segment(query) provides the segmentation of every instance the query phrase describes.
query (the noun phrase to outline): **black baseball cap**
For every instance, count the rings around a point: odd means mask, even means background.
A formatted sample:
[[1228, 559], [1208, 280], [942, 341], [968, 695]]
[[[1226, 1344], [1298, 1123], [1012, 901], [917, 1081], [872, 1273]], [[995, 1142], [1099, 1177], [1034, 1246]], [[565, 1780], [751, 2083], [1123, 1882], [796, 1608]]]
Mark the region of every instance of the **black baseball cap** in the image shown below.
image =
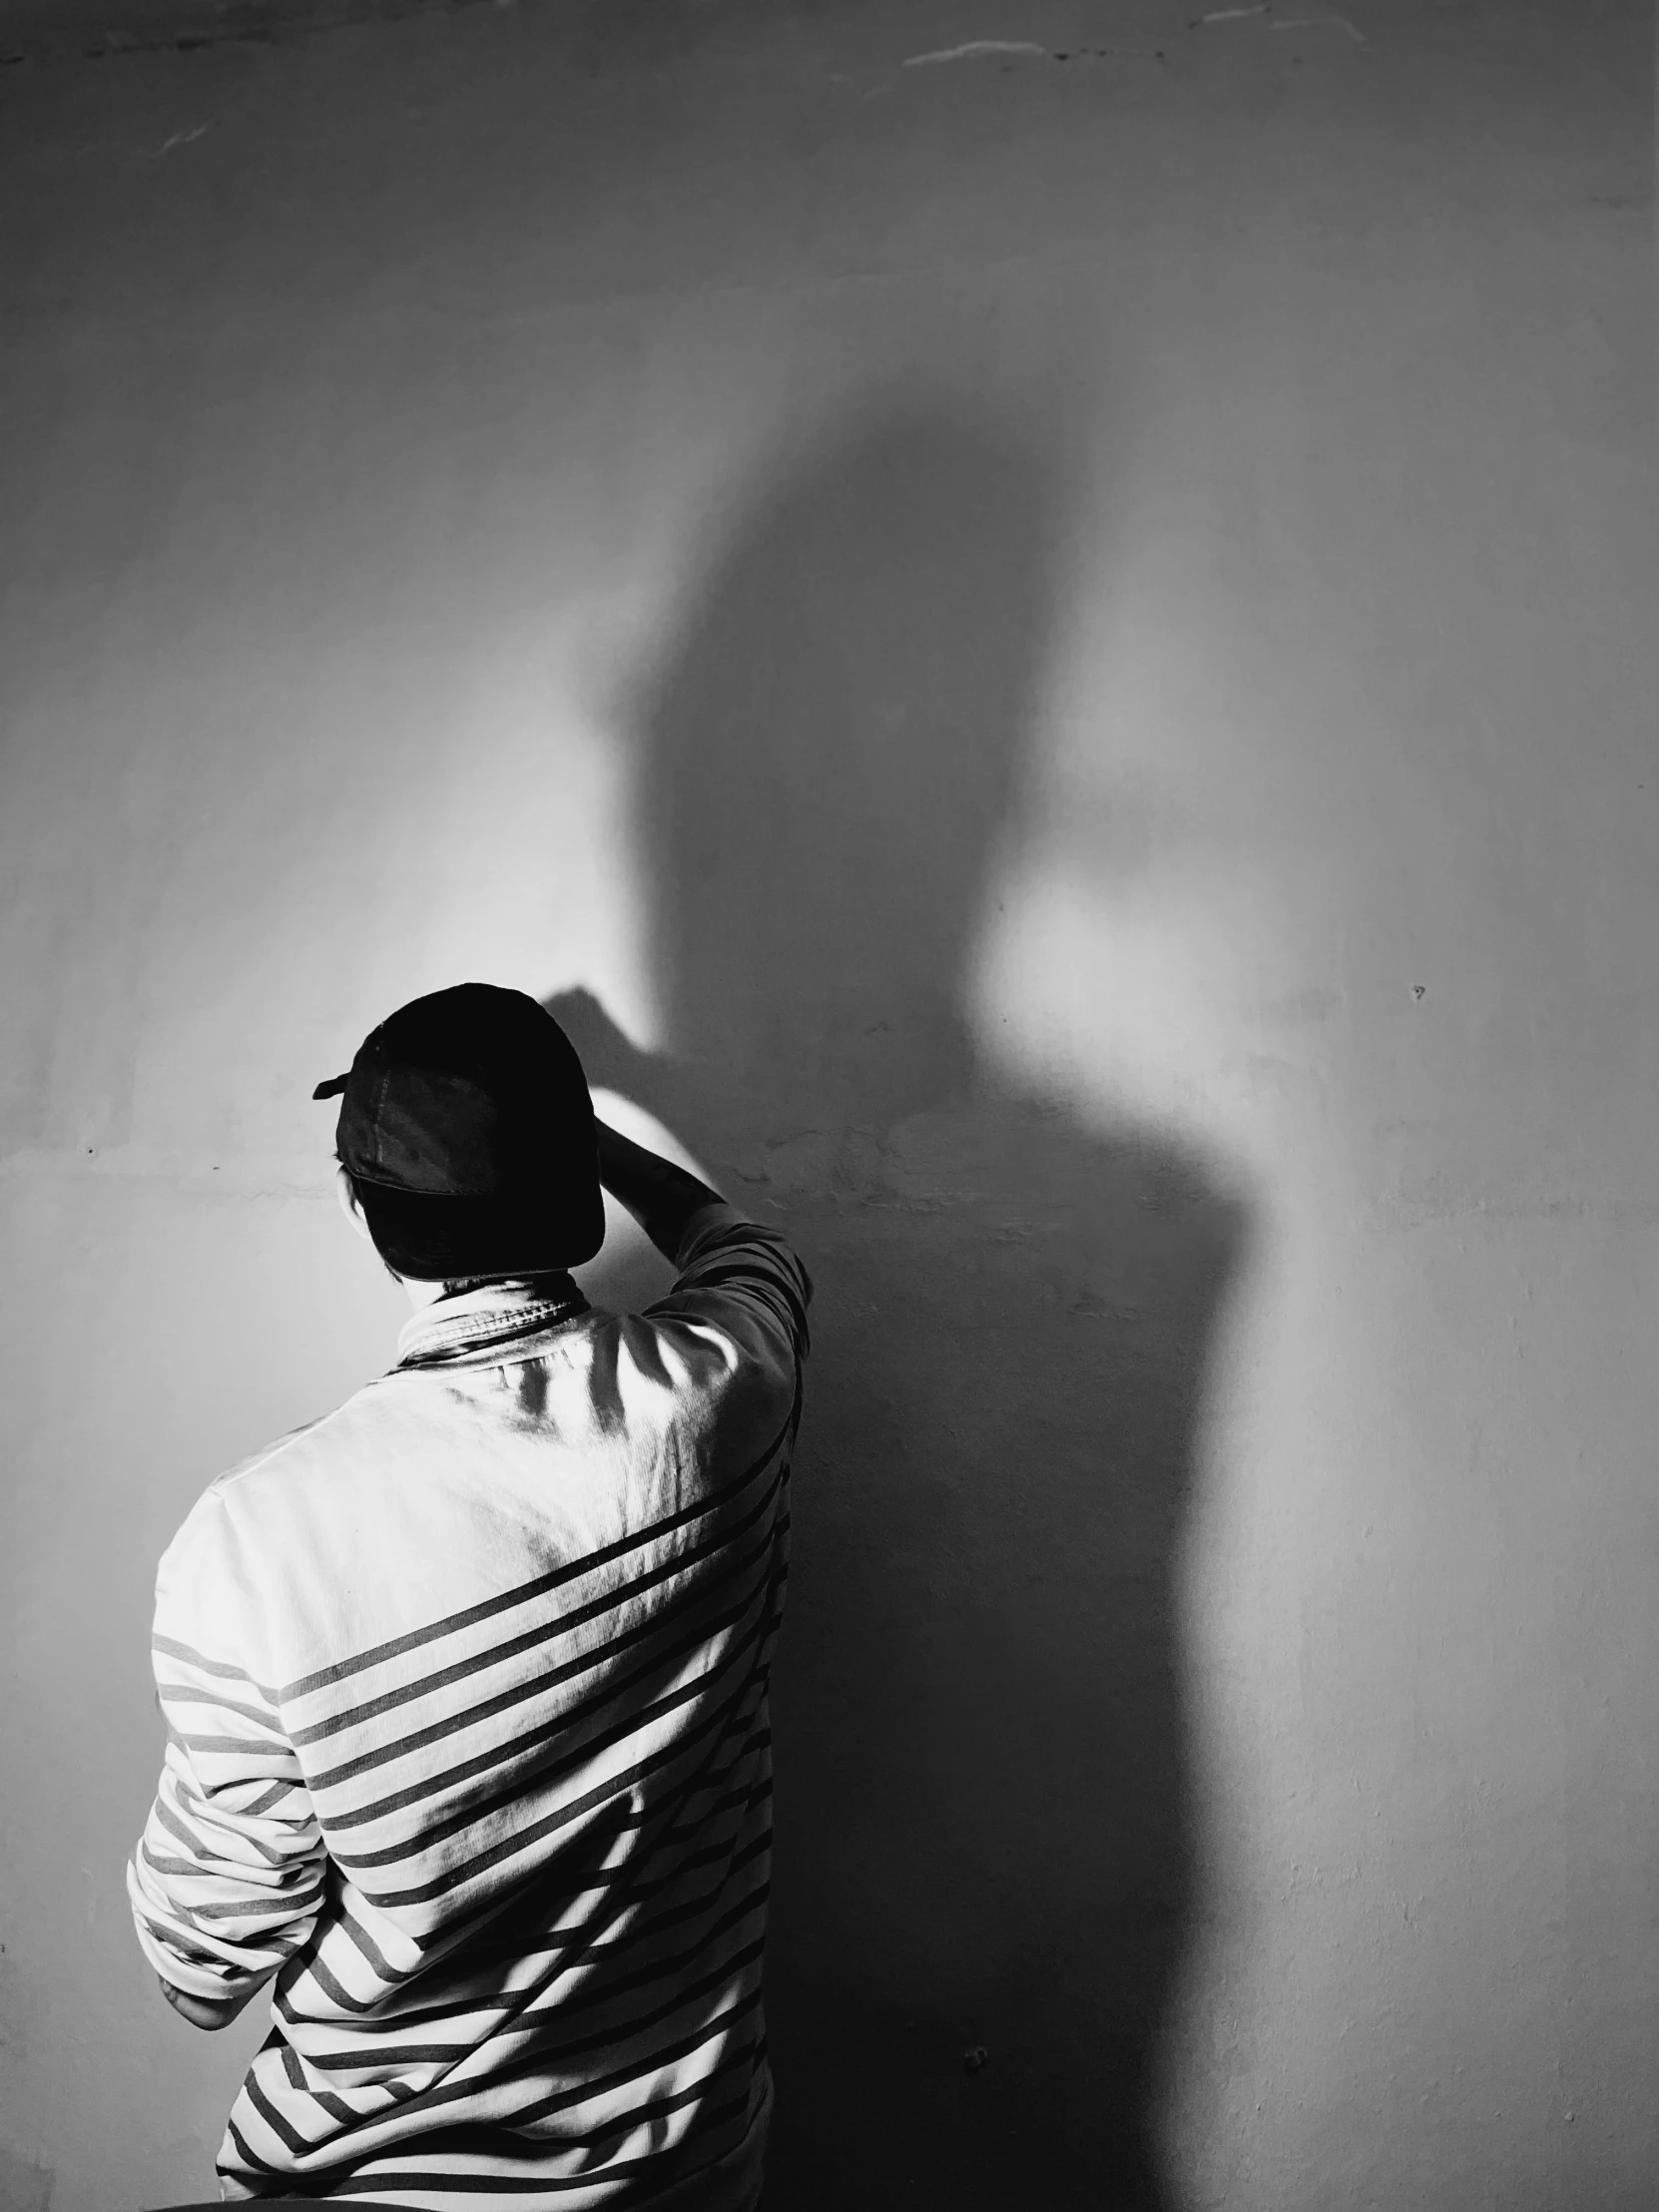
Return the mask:
[[552, 1271], [577, 1266], [596, 1255], [604, 1238], [593, 1103], [579, 1057], [555, 1019], [530, 996], [513, 990], [471, 981], [412, 1000], [369, 1033], [346, 1073], [316, 1086], [313, 1099], [341, 1095], [335, 1153], [351, 1175], [377, 1251], [398, 1275], [425, 1281]]

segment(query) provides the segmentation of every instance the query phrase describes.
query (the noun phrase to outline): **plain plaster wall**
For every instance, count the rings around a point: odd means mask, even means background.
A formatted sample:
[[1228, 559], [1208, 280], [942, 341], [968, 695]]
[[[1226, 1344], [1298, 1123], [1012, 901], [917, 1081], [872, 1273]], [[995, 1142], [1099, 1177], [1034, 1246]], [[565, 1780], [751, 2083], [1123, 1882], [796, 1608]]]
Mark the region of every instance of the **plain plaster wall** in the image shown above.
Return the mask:
[[[10, 69], [0, 87], [4, 1050], [6, 1531], [0, 2203], [85, 2212], [199, 2197], [262, 2009], [211, 2041], [166, 2011], [131, 1939], [121, 1876], [160, 1758], [144, 1645], [155, 1557], [212, 1474], [385, 1365], [402, 1304], [334, 1216], [317, 1080], [401, 999], [473, 974], [552, 996], [631, 1125], [659, 1129], [799, 1236], [821, 1286], [778, 1716], [780, 1835], [771, 2002], [782, 2099], [771, 2204], [1631, 2212], [1659, 2197], [1652, 1316], [1659, 1198], [1650, 1131], [1659, 1016], [1650, 48], [1642, 7], [1392, 4], [1188, 21], [1192, 6], [612, 4], [375, 22], [298, 42]], [[657, 1279], [620, 1238], [594, 1287], [639, 1298]], [[1052, 52], [905, 61], [995, 36]]]

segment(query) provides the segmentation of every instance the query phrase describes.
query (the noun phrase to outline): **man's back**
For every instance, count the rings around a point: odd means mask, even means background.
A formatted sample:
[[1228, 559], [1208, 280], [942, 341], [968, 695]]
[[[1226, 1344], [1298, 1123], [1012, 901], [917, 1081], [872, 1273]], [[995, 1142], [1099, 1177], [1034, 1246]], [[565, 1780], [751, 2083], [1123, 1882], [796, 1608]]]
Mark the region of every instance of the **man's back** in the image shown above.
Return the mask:
[[617, 1318], [498, 1289], [436, 1303], [410, 1321], [392, 1374], [212, 1486], [167, 1553], [158, 1585], [156, 1664], [170, 1731], [162, 1789], [129, 1877], [142, 1942], [164, 1979], [212, 1998], [278, 1963], [273, 2028], [233, 2113], [220, 2163], [229, 2194], [342, 2194], [409, 2203], [674, 2203], [745, 2204], [755, 2191], [769, 2095], [760, 1989], [770, 1852], [769, 1674], [787, 1567], [789, 1457], [799, 1410], [810, 1284], [782, 1239], [725, 1209], [701, 1213], [682, 1251], [675, 1291], [646, 1316]]

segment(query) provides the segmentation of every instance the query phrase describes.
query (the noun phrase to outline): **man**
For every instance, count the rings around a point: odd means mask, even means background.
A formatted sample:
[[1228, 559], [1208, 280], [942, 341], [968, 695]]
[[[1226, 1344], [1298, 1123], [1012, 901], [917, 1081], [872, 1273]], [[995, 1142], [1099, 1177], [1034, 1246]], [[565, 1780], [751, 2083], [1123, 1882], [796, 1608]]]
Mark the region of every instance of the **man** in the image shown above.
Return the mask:
[[[175, 2008], [203, 2028], [225, 2025], [274, 1974], [273, 2025], [236, 2102], [218, 2161], [224, 2196], [330, 2196], [409, 2206], [635, 2206], [670, 2212], [747, 2212], [758, 2200], [771, 2097], [761, 1996], [770, 1843], [768, 1684], [786, 1573], [789, 1461], [799, 1419], [811, 1281], [788, 1245], [695, 1178], [596, 1122], [582, 1066], [553, 1018], [522, 994], [470, 982], [411, 1002], [377, 1028], [318, 1098], [343, 1093], [336, 1140], [340, 1202], [415, 1306], [391, 1373], [215, 1481], [188, 1517], [160, 1565], [153, 1650], [169, 1740], [158, 1798], [128, 1874], [140, 1941]], [[603, 1182], [677, 1268], [672, 1292], [638, 1317], [591, 1311], [570, 1276], [604, 1241]]]

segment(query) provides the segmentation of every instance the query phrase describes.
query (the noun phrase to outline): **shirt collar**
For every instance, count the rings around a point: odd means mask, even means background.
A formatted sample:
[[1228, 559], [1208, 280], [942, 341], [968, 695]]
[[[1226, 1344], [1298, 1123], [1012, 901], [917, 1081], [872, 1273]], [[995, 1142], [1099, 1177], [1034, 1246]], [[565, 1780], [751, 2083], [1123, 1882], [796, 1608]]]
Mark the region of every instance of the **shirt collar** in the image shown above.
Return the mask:
[[470, 1292], [441, 1298], [411, 1315], [399, 1333], [397, 1367], [434, 1365], [509, 1344], [515, 1340], [578, 1318], [590, 1308], [569, 1274], [547, 1273], [488, 1284]]

